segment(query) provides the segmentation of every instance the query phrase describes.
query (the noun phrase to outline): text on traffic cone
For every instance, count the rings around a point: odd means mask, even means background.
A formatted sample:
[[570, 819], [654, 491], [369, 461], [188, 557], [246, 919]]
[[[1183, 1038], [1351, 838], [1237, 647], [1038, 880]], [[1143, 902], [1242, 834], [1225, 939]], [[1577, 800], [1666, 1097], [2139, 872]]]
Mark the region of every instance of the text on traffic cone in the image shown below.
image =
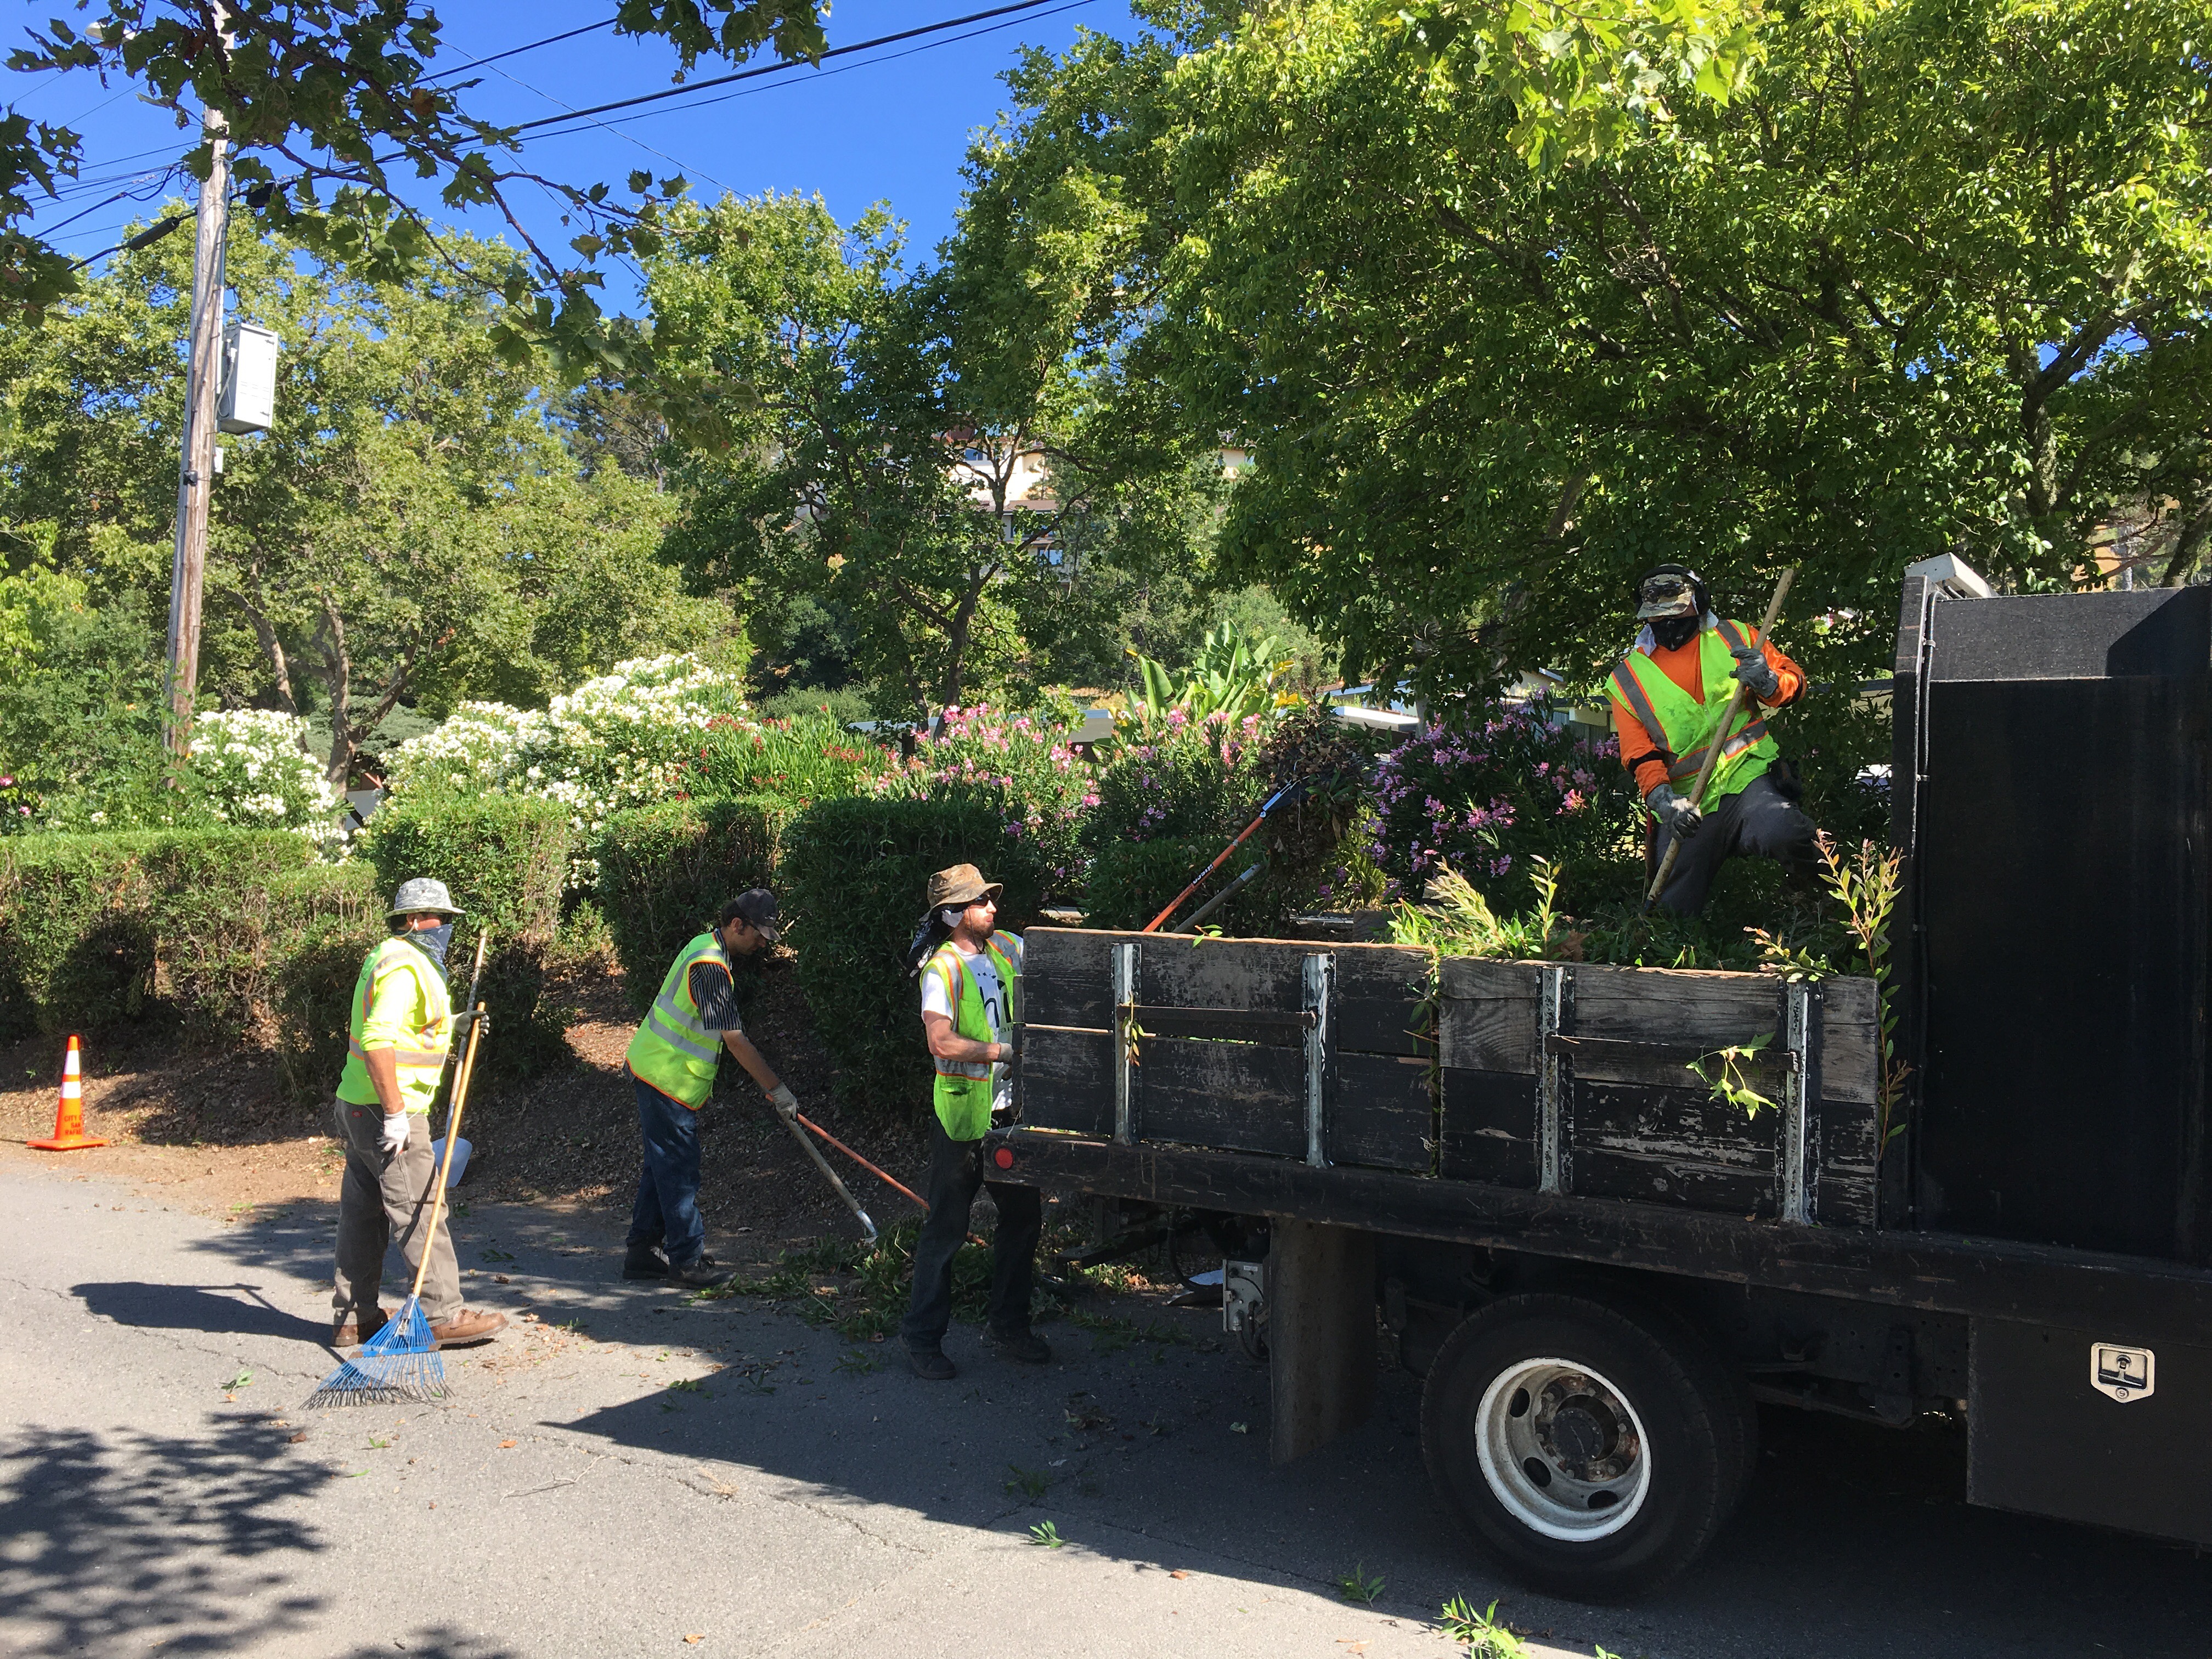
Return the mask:
[[82, 1102], [79, 1037], [74, 1034], [69, 1038], [52, 1138], [27, 1143], [33, 1149], [58, 1151], [100, 1147], [108, 1144], [105, 1139], [88, 1137], [83, 1133]]

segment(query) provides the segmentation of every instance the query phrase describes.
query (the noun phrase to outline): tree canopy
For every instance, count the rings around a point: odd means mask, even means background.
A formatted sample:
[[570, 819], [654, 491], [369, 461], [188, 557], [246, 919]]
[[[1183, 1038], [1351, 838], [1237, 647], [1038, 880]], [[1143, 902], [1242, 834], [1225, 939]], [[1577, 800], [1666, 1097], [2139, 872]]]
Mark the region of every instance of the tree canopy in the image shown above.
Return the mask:
[[1589, 672], [1621, 643], [1629, 583], [1662, 559], [1700, 566], [1734, 606], [1752, 611], [1780, 566], [1801, 568], [1796, 609], [1827, 612], [1873, 667], [1901, 565], [1948, 550], [2021, 588], [2068, 585], [2127, 524], [2130, 556], [2155, 580], [2186, 580], [2212, 532], [2212, 94], [2199, 9], [2174, 0], [1828, 0], [1778, 9], [1759, 22], [1716, 95], [1639, 100], [1640, 76], [1614, 76], [1572, 142], [1531, 143], [1527, 87], [1472, 72], [1449, 3], [1386, 17], [1356, 0], [1315, 0], [1217, 23], [1163, 8], [1159, 33], [1133, 45], [1091, 35], [1060, 60], [1033, 54], [1012, 79], [1018, 106], [983, 161], [1033, 225], [1110, 242], [1124, 327], [1105, 390], [1130, 434], [1233, 433], [1255, 461], [1230, 495], [1218, 555], [1228, 574], [1266, 581], [1361, 663], [1448, 684], [1540, 661]]

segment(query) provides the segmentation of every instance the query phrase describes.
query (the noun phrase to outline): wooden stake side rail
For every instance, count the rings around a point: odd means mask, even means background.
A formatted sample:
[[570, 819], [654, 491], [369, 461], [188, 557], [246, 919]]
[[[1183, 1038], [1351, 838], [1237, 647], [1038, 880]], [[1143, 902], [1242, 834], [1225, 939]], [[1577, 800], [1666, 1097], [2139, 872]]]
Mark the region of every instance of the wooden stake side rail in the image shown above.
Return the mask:
[[[1771, 975], [1437, 957], [1425, 949], [1036, 928], [1025, 939], [1024, 1056], [1018, 1079], [1023, 1123], [1137, 1144], [1179, 1145], [1558, 1193], [1644, 1200], [1796, 1224], [1870, 1224], [1875, 1218], [1875, 992], [1865, 979], [1791, 986]], [[1753, 1113], [1718, 1097], [1690, 1064], [1750, 1046], [1736, 1062], [1743, 1083], [1771, 1102]]]
[[1833, 1227], [1787, 1228], [1661, 1204], [1559, 1195], [1368, 1170], [1311, 1167], [1298, 1161], [1167, 1147], [1131, 1146], [1060, 1133], [1018, 1127], [993, 1133], [986, 1157], [1004, 1146], [1013, 1160], [993, 1178], [1176, 1206], [1284, 1218], [1376, 1232], [1943, 1313], [2098, 1332], [2101, 1340], [2147, 1346], [2199, 1344], [2212, 1324], [2212, 1272], [2160, 1261], [1960, 1236]]

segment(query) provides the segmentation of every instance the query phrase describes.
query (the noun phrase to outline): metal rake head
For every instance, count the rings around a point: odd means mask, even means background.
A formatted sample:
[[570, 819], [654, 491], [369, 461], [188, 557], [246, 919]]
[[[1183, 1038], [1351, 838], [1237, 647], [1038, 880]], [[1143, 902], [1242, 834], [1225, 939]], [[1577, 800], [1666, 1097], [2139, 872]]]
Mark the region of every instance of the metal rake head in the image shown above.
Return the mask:
[[445, 1396], [447, 1387], [439, 1347], [417, 1300], [411, 1298], [364, 1346], [359, 1354], [328, 1376], [305, 1403], [307, 1407], [429, 1401]]

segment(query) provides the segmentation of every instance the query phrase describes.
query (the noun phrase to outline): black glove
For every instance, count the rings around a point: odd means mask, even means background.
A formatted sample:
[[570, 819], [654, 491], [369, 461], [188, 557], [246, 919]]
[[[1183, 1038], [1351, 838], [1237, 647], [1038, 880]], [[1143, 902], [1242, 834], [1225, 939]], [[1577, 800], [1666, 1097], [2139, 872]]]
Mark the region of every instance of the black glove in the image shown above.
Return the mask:
[[489, 1037], [491, 1030], [491, 1024], [488, 1012], [481, 1009], [472, 1009], [454, 1015], [456, 1037], [465, 1035], [468, 1027], [473, 1024], [478, 1028], [479, 1039]]
[[1669, 785], [1662, 783], [1653, 789], [1646, 798], [1646, 804], [1663, 827], [1674, 837], [1686, 842], [1694, 836], [1702, 822], [1702, 813], [1698, 806], [1687, 799], [1676, 794]]
[[1765, 658], [1760, 646], [1752, 644], [1731, 649], [1736, 665], [1730, 672], [1754, 696], [1764, 698], [1773, 696], [1780, 690], [1778, 675]]

